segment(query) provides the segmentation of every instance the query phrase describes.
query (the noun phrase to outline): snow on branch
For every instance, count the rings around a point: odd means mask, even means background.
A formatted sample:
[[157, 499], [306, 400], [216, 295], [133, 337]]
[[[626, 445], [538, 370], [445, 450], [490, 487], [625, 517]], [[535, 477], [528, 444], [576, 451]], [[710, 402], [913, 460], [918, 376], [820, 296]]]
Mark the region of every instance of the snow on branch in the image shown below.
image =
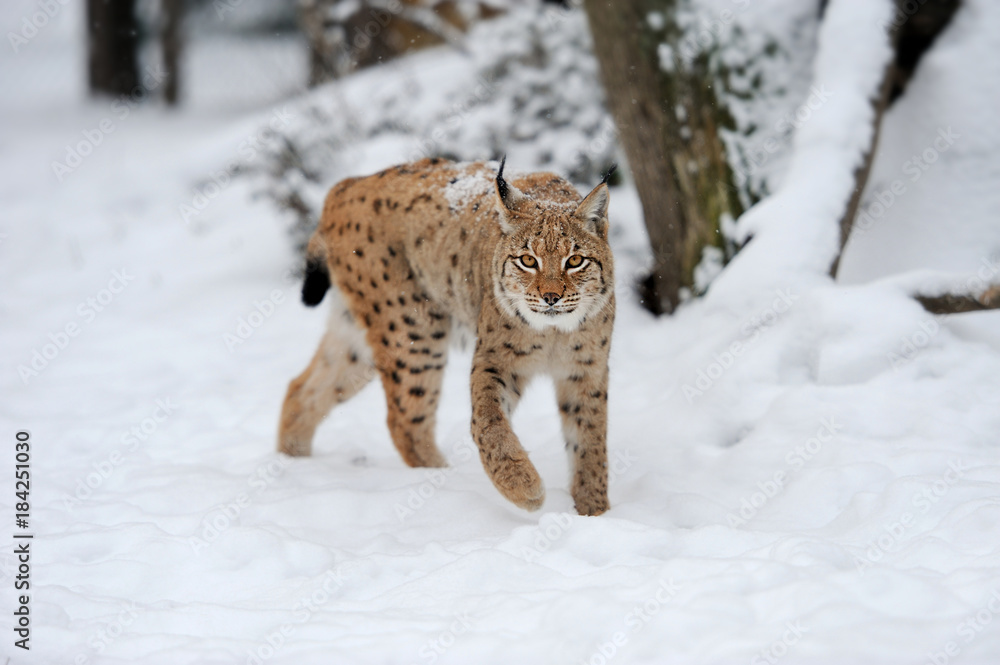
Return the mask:
[[879, 281], [897, 288], [916, 300], [931, 314], [951, 314], [1000, 309], [1000, 257], [984, 258], [977, 272], [963, 275], [937, 271], [917, 271], [891, 277]]
[[814, 64], [811, 115], [796, 131], [789, 174], [781, 189], [749, 210], [738, 220], [737, 233], [742, 241], [752, 239], [714, 284], [708, 296], [742, 298], [749, 290], [768, 292], [789, 281], [812, 286], [829, 279], [828, 272], [840, 251], [841, 221], [855, 192], [857, 174], [871, 148], [876, 117], [874, 101], [881, 96], [886, 70], [895, 55], [887, 26], [895, 9], [892, 0], [831, 0], [818, 35], [818, 50]]
[[951, 314], [996, 309], [1000, 309], [1000, 284], [996, 284], [978, 295], [966, 294], [947, 294], [939, 296], [915, 296], [918, 302], [929, 312], [935, 314]]

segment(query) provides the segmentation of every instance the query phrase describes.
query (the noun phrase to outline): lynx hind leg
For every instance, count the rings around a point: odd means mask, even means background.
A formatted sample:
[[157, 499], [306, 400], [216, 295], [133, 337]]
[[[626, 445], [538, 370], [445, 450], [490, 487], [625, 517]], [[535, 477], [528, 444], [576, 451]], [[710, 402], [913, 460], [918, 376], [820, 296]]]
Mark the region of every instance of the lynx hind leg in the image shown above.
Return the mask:
[[294, 456], [307, 456], [311, 454], [312, 441], [316, 428], [333, 407], [351, 398], [373, 379], [375, 374], [371, 351], [365, 341], [364, 331], [357, 325], [335, 288], [331, 292], [331, 307], [328, 327], [308, 368], [290, 383], [282, 410], [278, 446], [278, 451]]
[[450, 317], [434, 310], [431, 303], [419, 297], [411, 297], [413, 303], [407, 302], [382, 315], [378, 326], [369, 330], [368, 339], [374, 351], [374, 360], [381, 377], [387, 401], [387, 422], [393, 442], [406, 464], [412, 467], [447, 467], [447, 460], [440, 452], [435, 442], [436, 413], [447, 355]]

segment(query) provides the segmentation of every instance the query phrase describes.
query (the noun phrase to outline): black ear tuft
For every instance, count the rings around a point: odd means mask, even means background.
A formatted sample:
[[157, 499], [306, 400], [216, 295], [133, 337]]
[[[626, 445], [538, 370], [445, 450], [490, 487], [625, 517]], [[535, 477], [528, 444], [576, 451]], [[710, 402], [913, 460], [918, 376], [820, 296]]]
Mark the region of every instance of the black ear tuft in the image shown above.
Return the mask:
[[316, 306], [322, 301], [331, 284], [327, 267], [324, 260], [312, 258], [307, 261], [305, 272], [305, 277], [302, 289], [302, 301], [308, 306]]
[[501, 198], [505, 203], [508, 199], [508, 186], [503, 177], [503, 172], [507, 155], [504, 154], [501, 161], [499, 169], [497, 174], [496, 181], [498, 192]]
[[601, 184], [607, 184], [614, 173], [618, 167], [617, 163], [613, 163], [602, 179]]

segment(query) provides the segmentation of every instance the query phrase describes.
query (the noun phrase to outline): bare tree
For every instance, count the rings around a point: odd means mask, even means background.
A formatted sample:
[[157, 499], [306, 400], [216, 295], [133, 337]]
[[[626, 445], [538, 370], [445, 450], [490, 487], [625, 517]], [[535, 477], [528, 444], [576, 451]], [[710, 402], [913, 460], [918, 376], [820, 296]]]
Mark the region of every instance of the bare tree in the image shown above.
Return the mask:
[[[614, 117], [643, 208], [644, 217], [654, 256], [652, 272], [644, 285], [644, 304], [655, 313], [671, 313], [679, 303], [682, 289], [694, 287], [694, 271], [708, 245], [723, 246], [720, 222], [724, 216], [738, 217], [743, 211], [719, 131], [734, 124], [715, 90], [705, 53], [696, 54], [690, 62], [681, 62], [683, 32], [675, 20], [680, 0], [584, 0], [610, 110]], [[654, 12], [663, 18], [663, 26], [651, 25], [647, 17]]]
[[166, 78], [164, 86], [164, 98], [168, 105], [174, 106], [178, 102], [181, 72], [180, 65], [183, 44], [181, 30], [184, 11], [184, 0], [161, 0], [163, 9], [162, 51]]
[[135, 0], [87, 0], [88, 64], [89, 87], [92, 94], [103, 94], [112, 95], [129, 94], [138, 84], [138, 25], [135, 14]]

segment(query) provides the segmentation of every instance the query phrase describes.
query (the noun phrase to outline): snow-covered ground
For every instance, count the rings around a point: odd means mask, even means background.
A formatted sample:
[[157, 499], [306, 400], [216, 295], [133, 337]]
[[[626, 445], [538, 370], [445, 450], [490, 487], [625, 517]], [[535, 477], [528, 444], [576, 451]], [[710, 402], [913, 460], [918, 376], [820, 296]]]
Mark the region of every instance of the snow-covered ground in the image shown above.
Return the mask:
[[[802, 263], [775, 257], [788, 271], [754, 269], [753, 243], [707, 297], [657, 320], [640, 308], [628, 284], [647, 260], [637, 196], [628, 185], [612, 190], [613, 240], [620, 282], [610, 395], [611, 511], [594, 519], [573, 514], [555, 401], [546, 383], [533, 384], [513, 422], [547, 484], [548, 498], [540, 513], [526, 514], [505, 501], [489, 483], [469, 440], [468, 353], [452, 355], [439, 417], [439, 444], [453, 466], [433, 471], [406, 468], [389, 441], [380, 386], [373, 384], [333, 414], [318, 432], [314, 458], [289, 460], [273, 453], [277, 417], [287, 382], [305, 366], [323, 329], [325, 312], [303, 308], [288, 272], [294, 257], [273, 208], [251, 198], [251, 184], [217, 175], [286, 119], [286, 94], [305, 78], [295, 44], [196, 46], [191, 55], [200, 72], [186, 106], [175, 112], [84, 100], [80, 8], [71, 3], [21, 49], [2, 56], [0, 223], [0, 426], [7, 453], [0, 503], [14, 535], [14, 433], [31, 432], [31, 652], [14, 648], [15, 542], [0, 550], [0, 655], [16, 663], [444, 663], [576, 665], [580, 663], [994, 663], [1000, 652], [1000, 313], [932, 318], [882, 277], [922, 267], [999, 277], [1000, 137], [996, 125], [1000, 10], [989, 0], [969, 0], [888, 118], [866, 208], [897, 178], [907, 188], [849, 248], [842, 267], [843, 285], [803, 276]], [[360, 172], [403, 159], [406, 146], [388, 140], [352, 147]], [[948, 127], [961, 135], [912, 183], [903, 162], [930, 147]], [[52, 163], [99, 134], [101, 142], [70, 172], [54, 173]], [[14, 31], [37, 5], [23, 1], [4, 4], [0, 24]], [[363, 75], [385, 87], [408, 70], [399, 62]], [[773, 224], [760, 224], [758, 240], [780, 249]], [[208, 201], [186, 223], [183, 211], [200, 192]]]

